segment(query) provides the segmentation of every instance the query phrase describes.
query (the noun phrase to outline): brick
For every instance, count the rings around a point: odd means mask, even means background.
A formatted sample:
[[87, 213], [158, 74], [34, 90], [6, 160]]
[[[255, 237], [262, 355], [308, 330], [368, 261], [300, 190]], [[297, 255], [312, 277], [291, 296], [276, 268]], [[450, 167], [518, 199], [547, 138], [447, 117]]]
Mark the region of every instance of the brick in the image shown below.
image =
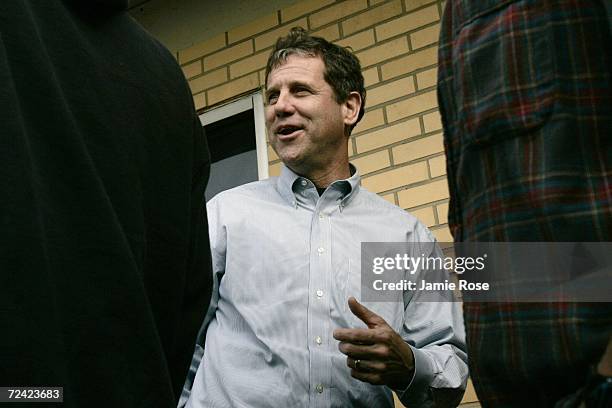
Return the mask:
[[357, 155], [355, 145], [355, 140], [354, 136], [350, 136], [349, 138], [348, 145], [349, 161], [353, 161], [351, 160]]
[[259, 71], [259, 80], [260, 84], [265, 84], [265, 69], [263, 69]]
[[380, 197], [384, 199], [390, 203], [394, 205], [397, 205], [394, 193], [388, 193], [390, 194], [380, 195]]
[[183, 72], [186, 79], [189, 79], [202, 73], [202, 60], [198, 60], [194, 62], [183, 66], [182, 67]]
[[275, 161], [280, 159], [274, 150], [271, 145], [268, 144], [267, 148], [268, 156], [268, 161], [270, 162]]
[[259, 53], [241, 60], [240, 61], [230, 65], [230, 78], [235, 78], [246, 74], [252, 72], [265, 68], [268, 58], [270, 53], [266, 51]]
[[382, 129], [361, 135], [356, 138], [357, 150], [359, 154], [376, 148], [389, 145], [409, 138], [421, 133], [420, 125], [417, 119], [412, 119], [401, 123], [386, 127]]
[[276, 177], [280, 176], [281, 170], [282, 162], [276, 162], [278, 163], [270, 164], [269, 165], [269, 176], [272, 177]]
[[410, 34], [410, 40], [412, 49], [418, 49], [430, 44], [437, 43], [439, 39], [440, 25], [436, 23], [435, 25], [428, 27]]
[[311, 28], [317, 28], [333, 21], [339, 20], [346, 16], [367, 8], [367, 0], [348, 0], [336, 4], [323, 10], [310, 15], [309, 19]]
[[405, 408], [405, 407], [401, 402], [397, 396], [395, 392], [393, 392], [394, 406], [396, 408]]
[[371, 85], [375, 84], [380, 81], [378, 73], [378, 69], [376, 67], [372, 67], [363, 71], [362, 72], [364, 79], [364, 84], [366, 88], [370, 87]]
[[431, 132], [442, 129], [441, 118], [438, 109], [436, 111], [423, 115], [423, 120], [425, 132]]
[[249, 55], [253, 52], [252, 40], [248, 40], [210, 55], [204, 58], [204, 69], [207, 71]]
[[406, 10], [409, 11], [416, 9], [430, 3], [435, 3], [435, 1], [429, 0], [404, 0]]
[[447, 224], [448, 222], [448, 213], [449, 203], [447, 202], [446, 203], [438, 204], [436, 207], [436, 211], [439, 225], [440, 224]]
[[430, 174], [432, 178], [438, 177], [446, 174], [446, 160], [444, 155], [442, 155], [428, 160], [430, 170]]
[[343, 47], [349, 47], [354, 52], [361, 50], [375, 44], [374, 31], [372, 30], [367, 30], [351, 36], [350, 36], [336, 42], [339, 45]]
[[208, 91], [208, 104], [212, 105], [224, 100], [226, 100], [245, 92], [255, 89], [259, 87], [259, 80], [257, 72], [249, 75], [232, 81], [215, 88], [213, 88]]
[[273, 46], [279, 37], [287, 35], [292, 28], [298, 26], [305, 28], [307, 27], [307, 21], [305, 17], [299, 20], [290, 24], [282, 26], [278, 28], [255, 37], [254, 41], [255, 43], [255, 50], [258, 51]]
[[351, 161], [358, 169], [361, 175], [364, 175], [390, 166], [389, 154], [388, 150], [381, 151], [357, 158], [353, 158]]
[[437, 64], [437, 47], [431, 47], [408, 55], [383, 64], [381, 68], [382, 79], [385, 80], [400, 76], [431, 65]]
[[398, 192], [398, 198], [401, 208], [410, 208], [449, 198], [448, 187], [445, 179], [431, 182], [423, 185], [410, 188]]
[[437, 82], [437, 67], [432, 69], [418, 73], [416, 76], [418, 89], [421, 90], [434, 86], [436, 86]]
[[225, 33], [223, 33], [214, 37], [199, 43], [178, 52], [178, 59], [180, 64], [182, 64], [211, 53], [216, 51], [226, 46], [225, 39]]
[[340, 37], [339, 24], [334, 24], [324, 28], [314, 31], [310, 33], [312, 36], [316, 36], [321, 37], [325, 39], [330, 42], [337, 41]]
[[461, 404], [471, 402], [478, 402], [478, 398], [473, 385], [473, 384], [470, 377], [468, 380], [466, 390], [463, 399], [462, 398]]
[[447, 227], [449, 226], [444, 226], [440, 228], [431, 229], [432, 234], [433, 233], [439, 243], [448, 243], [453, 242], [453, 238], [449, 228]]
[[201, 93], [193, 96], [194, 106], [195, 104], [195, 109], [198, 110], [204, 108], [206, 105], [206, 96], [204, 92]]
[[387, 117], [390, 122], [393, 122], [402, 118], [406, 117], [437, 107], [437, 100], [436, 91], [434, 90], [423, 94], [417, 95], [402, 101], [397, 102], [386, 107]]
[[276, 12], [268, 15], [228, 31], [228, 42], [231, 44], [252, 36], [272, 28], [278, 25], [278, 17]]
[[414, 183], [427, 179], [427, 169], [425, 163], [417, 163], [417, 164], [400, 167], [378, 174], [368, 177], [364, 177], [362, 180], [362, 185], [370, 191], [378, 193]]
[[354, 154], [352, 147], [352, 144], [349, 138], [349, 142], [347, 146], [347, 153], [349, 158], [355, 155]]
[[[368, 110], [364, 115], [361, 120], [353, 130], [353, 134], [367, 130], [380, 125], [384, 124], [384, 118], [383, 109], [377, 109], [375, 110]], [[367, 105], [367, 98], [366, 103]]]
[[354, 138], [350, 138], [349, 141], [348, 147], [349, 159], [356, 155], [356, 149], [354, 145]]
[[356, 54], [360, 61], [363, 69], [364, 68], [369, 66], [408, 52], [408, 44], [406, 36], [399, 38], [368, 49], [360, 52]]
[[380, 41], [403, 34], [439, 20], [437, 5], [433, 5], [429, 7], [403, 16], [382, 24], [376, 27], [376, 34], [378, 41]]
[[192, 93], [197, 93], [203, 90], [211, 88], [219, 85], [226, 81], [227, 81], [227, 71], [225, 67], [213, 71], [205, 74], [197, 78], [191, 80], [189, 83]]
[[334, 3], [334, 0], [307, 0], [305, 1], [301, 1], [296, 4], [281, 10], [281, 22], [284, 23], [288, 21], [292, 20], [310, 13], [320, 9], [330, 4]]
[[368, 90], [366, 100], [369, 106], [373, 106], [399, 98], [411, 94], [415, 92], [414, 81], [412, 76], [400, 79]]
[[433, 207], [427, 207], [414, 210], [409, 210], [409, 213], [416, 217], [420, 221], [425, 225], [429, 227], [436, 225], [436, 221], [434, 213]]
[[363, 29], [374, 25], [380, 22], [402, 13], [402, 6], [400, 0], [394, 0], [394, 1], [372, 8], [342, 22], [343, 34], [348, 35], [354, 33]]
[[412, 161], [417, 159], [439, 153], [444, 151], [442, 136], [441, 134], [437, 134], [416, 140], [394, 147], [392, 151], [394, 162], [396, 164]]

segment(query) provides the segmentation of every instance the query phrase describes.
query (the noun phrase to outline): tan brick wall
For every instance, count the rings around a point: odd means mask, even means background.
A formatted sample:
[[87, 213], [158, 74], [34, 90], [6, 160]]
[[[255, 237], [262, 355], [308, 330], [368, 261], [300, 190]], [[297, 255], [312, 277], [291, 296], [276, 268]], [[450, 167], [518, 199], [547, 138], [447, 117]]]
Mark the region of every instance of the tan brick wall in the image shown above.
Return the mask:
[[[351, 48], [361, 61], [368, 94], [366, 114], [352, 133], [348, 151], [352, 161], [360, 170], [365, 187], [414, 214], [442, 241], [452, 241], [447, 223], [448, 193], [441, 124], [436, 95], [437, 59], [437, 43], [444, 0], [303, 0], [287, 8], [257, 19], [241, 27], [228, 27], [225, 33], [178, 52], [178, 59], [190, 84], [197, 110], [203, 110], [263, 87], [265, 62], [276, 39], [298, 25], [337, 44]], [[279, 175], [280, 161], [272, 149], [268, 148], [270, 175]], [[476, 401], [474, 394], [470, 388], [464, 401]]]

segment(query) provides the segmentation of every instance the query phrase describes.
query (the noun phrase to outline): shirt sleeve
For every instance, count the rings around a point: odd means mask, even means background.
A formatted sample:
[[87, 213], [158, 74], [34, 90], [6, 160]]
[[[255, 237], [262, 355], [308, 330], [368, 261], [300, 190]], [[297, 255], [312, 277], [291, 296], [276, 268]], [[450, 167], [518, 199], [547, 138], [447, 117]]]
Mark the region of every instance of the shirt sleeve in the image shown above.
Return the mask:
[[219, 299], [219, 288], [221, 280], [225, 272], [225, 259], [226, 245], [225, 228], [219, 226], [219, 207], [214, 197], [207, 205], [210, 244], [212, 260], [213, 286], [210, 303], [198, 334], [194, 351], [187, 376], [177, 406], [179, 408], [183, 408], [188, 401], [196, 374], [204, 355], [204, 347], [207, 327], [215, 315]]
[[[458, 405], [465, 391], [468, 375], [467, 358], [464, 327], [461, 307], [461, 303], [457, 301], [445, 301], [449, 298], [441, 295], [438, 299], [430, 297], [420, 299], [418, 294], [409, 299], [405, 304], [404, 324], [401, 335], [411, 348], [414, 356], [415, 371], [411, 382], [405, 390], [396, 390], [400, 400], [404, 405], [412, 407], [454, 407]], [[444, 257], [438, 245], [434, 243], [430, 257]], [[434, 271], [439, 274], [449, 274], [445, 271]], [[433, 272], [427, 271], [428, 275]]]

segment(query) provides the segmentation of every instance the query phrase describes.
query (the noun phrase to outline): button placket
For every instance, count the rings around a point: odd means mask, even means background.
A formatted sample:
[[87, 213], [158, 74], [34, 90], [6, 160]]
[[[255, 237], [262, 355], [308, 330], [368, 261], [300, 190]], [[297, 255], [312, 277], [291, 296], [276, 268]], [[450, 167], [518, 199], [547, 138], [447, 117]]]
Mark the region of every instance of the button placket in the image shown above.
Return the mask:
[[311, 365], [310, 383], [315, 392], [311, 394], [311, 406], [315, 407], [324, 406], [330, 402], [323, 396], [328, 394], [323, 391], [331, 384], [332, 368], [331, 361], [326, 352], [328, 345], [328, 336], [331, 332], [330, 299], [327, 295], [330, 289], [332, 269], [331, 232], [331, 216], [328, 211], [332, 212], [335, 206], [334, 191], [327, 191], [324, 195], [318, 198], [311, 218], [311, 265], [310, 292], [315, 300], [312, 304], [313, 313], [312, 320], [309, 325], [310, 342], [313, 346], [309, 348]]

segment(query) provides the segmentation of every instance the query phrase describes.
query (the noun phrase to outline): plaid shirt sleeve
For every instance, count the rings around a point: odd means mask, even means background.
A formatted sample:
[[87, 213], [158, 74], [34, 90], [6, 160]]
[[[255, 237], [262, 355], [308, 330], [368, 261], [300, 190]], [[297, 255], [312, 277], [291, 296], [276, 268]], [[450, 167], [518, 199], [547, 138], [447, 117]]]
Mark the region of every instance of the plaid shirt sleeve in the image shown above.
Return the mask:
[[[523, 0], [447, 0], [440, 33], [438, 94], [444, 132], [450, 198], [449, 225], [456, 241], [612, 241], [612, 103], [610, 29], [605, 6], [601, 0]], [[612, 305], [553, 303], [549, 304], [465, 304], [464, 308], [471, 373], [480, 399], [485, 404], [499, 404], [524, 398], [527, 405], [536, 401], [548, 405], [579, 387], [587, 374], [589, 365], [599, 359], [612, 330]]]

